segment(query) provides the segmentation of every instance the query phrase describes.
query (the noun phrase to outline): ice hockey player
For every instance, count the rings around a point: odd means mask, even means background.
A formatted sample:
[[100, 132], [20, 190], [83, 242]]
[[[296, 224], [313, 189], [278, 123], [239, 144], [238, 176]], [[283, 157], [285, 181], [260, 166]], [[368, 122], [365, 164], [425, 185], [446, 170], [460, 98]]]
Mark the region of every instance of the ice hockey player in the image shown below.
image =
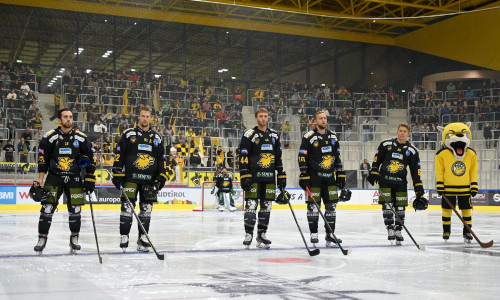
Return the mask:
[[[164, 153], [164, 143], [160, 134], [150, 128], [151, 110], [150, 106], [142, 106], [139, 111], [138, 122], [136, 128], [130, 128], [124, 131], [115, 150], [115, 160], [113, 166], [113, 176], [112, 181], [116, 188], [126, 194], [135, 208], [138, 193], [140, 195], [139, 200], [140, 211], [138, 216], [146, 232], [149, 232], [153, 203], [157, 201], [158, 192], [163, 188], [167, 179], [166, 170], [166, 159]], [[132, 210], [122, 193], [121, 198], [120, 231], [120, 246], [124, 252], [128, 246], [133, 214]], [[148, 252], [150, 245], [139, 224], [139, 237], [137, 241], [137, 250], [143, 252]]]
[[[462, 123], [453, 123], [449, 124], [445, 127], [438, 126], [438, 130], [442, 132], [442, 149], [437, 152], [435, 161], [436, 181], [437, 191], [439, 195], [446, 195], [447, 199], [454, 205], [458, 204], [459, 208], [462, 212], [462, 216], [468, 226], [472, 226], [472, 214], [471, 197], [473, 197], [478, 193], [477, 170], [477, 157], [475, 151], [469, 147], [471, 138], [470, 121], [466, 124]], [[443, 198], [441, 202], [442, 208], [443, 238], [445, 241], [449, 239], [451, 231], [451, 221], [452, 209]], [[463, 238], [466, 243], [470, 243], [473, 237], [464, 225], [463, 230]]]
[[[313, 202], [314, 201], [321, 207], [321, 199], [325, 206], [325, 218], [332, 230], [335, 231], [336, 219], [336, 208], [338, 201], [337, 191], [344, 188], [346, 176], [342, 165], [339, 142], [335, 133], [327, 129], [327, 117], [325, 113], [321, 111], [316, 113], [315, 118], [316, 129], [308, 132], [303, 136], [298, 156], [298, 161], [300, 170], [299, 185], [304, 191], [308, 186], [314, 199], [307, 196], [307, 217], [309, 224], [311, 242], [315, 245], [319, 242], [318, 231], [319, 212]], [[326, 234], [325, 238], [327, 247], [332, 247], [336, 245], [335, 239], [325, 223], [325, 228]], [[337, 238], [340, 244], [341, 240]]]
[[283, 170], [282, 153], [279, 134], [275, 130], [268, 128], [269, 112], [264, 108], [259, 108], [255, 113], [255, 118], [258, 125], [244, 132], [240, 145], [240, 175], [242, 188], [245, 190], [245, 201], [244, 226], [246, 234], [243, 243], [247, 249], [252, 241], [255, 223], [257, 222], [256, 210], [259, 204], [261, 209], [258, 213], [257, 238], [257, 247], [262, 248], [270, 248], [271, 241], [266, 237], [271, 211], [272, 203], [275, 199], [276, 185], [281, 189], [286, 187], [286, 175]]
[[[407, 141], [410, 133], [410, 126], [406, 123], [402, 123], [398, 126], [396, 139], [388, 139], [381, 142], [374, 157], [373, 162], [368, 181], [372, 186], [378, 183], [380, 184], [379, 204], [382, 204], [383, 217], [388, 233], [388, 241], [396, 240], [396, 244], [399, 246], [404, 239], [401, 232], [405, 217], [405, 209], [408, 204], [407, 181], [407, 168], [409, 166], [415, 192], [417, 198], [421, 198], [424, 194], [424, 188], [421, 179], [421, 174], [419, 154], [417, 148]], [[401, 223], [395, 218], [390, 206], [384, 201], [384, 197], [392, 205], [402, 222]]]
[[228, 209], [232, 212], [236, 210], [234, 203], [233, 195], [235, 195], [235, 192], [233, 188], [233, 180], [232, 175], [228, 173], [226, 168], [222, 168], [220, 173], [215, 177], [215, 185], [211, 192], [213, 195], [216, 190], [216, 194], [218, 206], [218, 210], [222, 212], [225, 210], [225, 203], [227, 203]]
[[[46, 245], [53, 215], [57, 208], [59, 198], [64, 193], [67, 199], [67, 208], [69, 213], [70, 245], [70, 253], [75, 254], [81, 247], [78, 240], [81, 226], [81, 206], [85, 204], [85, 193], [93, 193], [95, 186], [95, 163], [90, 142], [85, 134], [73, 128], [73, 113], [66, 108], [58, 111], [59, 127], [46, 133], [39, 144], [38, 171], [38, 180], [34, 182], [30, 190], [31, 197], [42, 205], [38, 226], [38, 242], [34, 249], [37, 255], [41, 255]], [[86, 174], [82, 181], [81, 174], [81, 169], [86, 169]]]

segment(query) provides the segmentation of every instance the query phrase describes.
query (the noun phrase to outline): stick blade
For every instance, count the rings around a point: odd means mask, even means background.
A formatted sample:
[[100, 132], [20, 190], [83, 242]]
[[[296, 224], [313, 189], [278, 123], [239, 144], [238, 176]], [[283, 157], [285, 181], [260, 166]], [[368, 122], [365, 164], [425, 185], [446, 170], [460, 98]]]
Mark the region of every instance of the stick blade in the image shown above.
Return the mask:
[[342, 249], [342, 252], [344, 255], [348, 255], [352, 252], [352, 248], [347, 248], [349, 249]]
[[486, 243], [479, 243], [482, 248], [487, 248], [491, 247], [494, 243], [494, 241], [492, 240]]
[[315, 256], [319, 254], [320, 254], [320, 250], [319, 249], [316, 249], [312, 250], [308, 250], [310, 256]]
[[426, 251], [426, 249], [425, 245], [419, 245], [417, 246], [420, 251]]
[[164, 260], [165, 256], [164, 254], [157, 254], [157, 258], [160, 260]]

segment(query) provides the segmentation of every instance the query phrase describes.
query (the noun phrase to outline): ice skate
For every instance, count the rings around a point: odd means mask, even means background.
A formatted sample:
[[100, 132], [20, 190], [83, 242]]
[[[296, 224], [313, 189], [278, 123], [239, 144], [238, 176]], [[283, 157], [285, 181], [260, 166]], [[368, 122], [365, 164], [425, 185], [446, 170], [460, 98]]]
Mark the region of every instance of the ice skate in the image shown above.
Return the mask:
[[121, 235], [120, 240], [120, 247], [124, 253], [125, 251], [126, 253], [127, 246], [128, 248], [129, 240], [129, 236], [127, 235]]
[[392, 246], [393, 242], [396, 238], [393, 225], [387, 225], [388, 237], [388, 239], [391, 243]]
[[337, 240], [340, 245], [342, 242], [343, 241], [339, 238], [338, 237], [336, 241], [335, 238], [330, 234], [325, 235], [326, 247], [333, 247], [337, 246]]
[[252, 241], [253, 235], [252, 233], [246, 233], [245, 238], [243, 242], [243, 245], [245, 245], [245, 249], [249, 249], [249, 245], [250, 245]]
[[401, 242], [405, 240], [404, 239], [402, 235], [401, 228], [399, 227], [394, 230], [396, 241], [396, 245], [401, 245]]
[[71, 234], [70, 239], [70, 245], [69, 243], [70, 249], [70, 254], [77, 254], [77, 251], [81, 250], [81, 247], [78, 243], [79, 236], [76, 234]]
[[137, 241], [137, 251], [142, 252], [149, 252], [149, 249], [150, 245], [145, 235], [143, 234], [141, 234]]
[[229, 206], [229, 210], [230, 212], [234, 212], [236, 209], [237, 208], [233, 206]]
[[445, 242], [447, 242], [449, 240], [450, 236], [450, 232], [443, 232], [443, 236], [442, 236]]
[[38, 243], [37, 244], [34, 248], [34, 252], [35, 251], [37, 256], [41, 256], [46, 245], [47, 241], [47, 235], [39, 235]]
[[310, 240], [314, 247], [317, 247], [316, 244], [319, 243], [319, 238], [318, 233], [310, 233]]
[[468, 244], [470, 244], [473, 238], [472, 234], [469, 232], [467, 232], [463, 234], [464, 242]]
[[221, 206], [219, 206], [218, 209], [220, 212], [223, 212], [225, 209], [223, 205]]
[[256, 247], [261, 248], [269, 249], [270, 247], [271, 242], [266, 236], [266, 232], [260, 231], [259, 231], [256, 239], [257, 243]]

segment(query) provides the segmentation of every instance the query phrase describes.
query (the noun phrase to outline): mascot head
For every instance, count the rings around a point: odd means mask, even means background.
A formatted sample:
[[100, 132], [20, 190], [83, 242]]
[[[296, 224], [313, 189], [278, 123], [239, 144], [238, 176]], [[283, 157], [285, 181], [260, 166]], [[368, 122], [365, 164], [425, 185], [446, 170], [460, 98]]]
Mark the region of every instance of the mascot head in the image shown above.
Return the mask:
[[465, 123], [450, 123], [445, 127], [439, 126], [437, 127], [439, 131], [442, 131], [442, 141], [443, 147], [449, 148], [453, 153], [457, 161], [462, 161], [466, 152], [466, 151], [470, 144], [471, 134], [470, 128], [471, 122]]

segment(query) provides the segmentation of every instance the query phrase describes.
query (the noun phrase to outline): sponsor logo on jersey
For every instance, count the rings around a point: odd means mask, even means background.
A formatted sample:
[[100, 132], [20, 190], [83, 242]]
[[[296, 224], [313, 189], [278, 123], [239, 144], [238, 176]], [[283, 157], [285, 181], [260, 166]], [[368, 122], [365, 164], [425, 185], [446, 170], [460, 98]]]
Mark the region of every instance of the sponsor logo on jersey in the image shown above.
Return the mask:
[[330, 169], [334, 160], [334, 157], [330, 155], [327, 155], [322, 157], [323, 161], [320, 163], [320, 167], [324, 169]]
[[388, 171], [391, 173], [397, 173], [399, 171], [404, 169], [404, 165], [398, 161], [391, 160], [391, 162], [388, 166]]
[[318, 176], [322, 177], [323, 178], [329, 178], [333, 177], [333, 173], [328, 173], [318, 172]]
[[299, 152], [299, 154], [303, 155], [307, 155], [307, 150], [303, 149], [300, 149]]
[[61, 157], [59, 158], [58, 159], [58, 164], [59, 168], [63, 171], [69, 171], [70, 167], [73, 165], [74, 159], [73, 159], [66, 157]]
[[269, 144], [264, 144], [261, 146], [261, 150], [271, 150], [272, 152], [273, 148], [273, 145]]
[[459, 161], [456, 161], [452, 166], [452, 172], [455, 176], [459, 176], [459, 177], [464, 175], [466, 171], [466, 166], [463, 162]]
[[248, 154], [248, 150], [246, 148], [242, 148], [241, 150], [241, 154], [243, 155], [247, 155]]
[[59, 154], [68, 154], [68, 155], [72, 154], [72, 149], [70, 148], [60, 148], [59, 150]]
[[134, 166], [141, 170], [145, 170], [154, 163], [155, 159], [149, 155], [147, 154], [137, 154], [138, 157], [134, 163]]
[[256, 176], [259, 178], [272, 178], [274, 175], [274, 173], [272, 172], [257, 172]]
[[392, 153], [392, 158], [399, 159], [399, 160], [403, 160], [403, 155], [399, 153]]
[[156, 146], [154, 147], [158, 147], [159, 143], [159, 140], [155, 138], [153, 141], [153, 144]]
[[334, 146], [336, 144], [336, 140], [335, 139], [331, 139], [332, 146]]
[[273, 162], [274, 164], [275, 158], [276, 157], [272, 154], [268, 153], [265, 153], [261, 154], [261, 157], [258, 162], [258, 165], [262, 167], [266, 168], [270, 167]]
[[321, 149], [323, 154], [324, 153], [328, 153], [332, 152], [332, 147], [330, 146], [325, 146], [327, 147], [322, 147]]
[[146, 151], [150, 152], [152, 151], [152, 147], [151, 145], [143, 144], [139, 144], [138, 146], [138, 150], [142, 151]]
[[319, 145], [319, 141], [318, 143], [317, 141], [313, 143], [313, 145], [316, 149]]
[[78, 198], [82, 199], [84, 198], [84, 194], [82, 193], [78, 194], [71, 194], [71, 198], [74, 199], [78, 199]]
[[74, 140], [73, 145], [76, 149], [77, 148], [79, 147], [79, 141], [78, 140]]
[[44, 155], [44, 150], [41, 148], [39, 148], [38, 153], [42, 155]]
[[152, 176], [151, 175], [141, 174], [133, 173], [132, 178], [136, 180], [151, 180], [152, 178]]
[[409, 157], [411, 153], [410, 150], [407, 150], [405, 154], [408, 158]]

